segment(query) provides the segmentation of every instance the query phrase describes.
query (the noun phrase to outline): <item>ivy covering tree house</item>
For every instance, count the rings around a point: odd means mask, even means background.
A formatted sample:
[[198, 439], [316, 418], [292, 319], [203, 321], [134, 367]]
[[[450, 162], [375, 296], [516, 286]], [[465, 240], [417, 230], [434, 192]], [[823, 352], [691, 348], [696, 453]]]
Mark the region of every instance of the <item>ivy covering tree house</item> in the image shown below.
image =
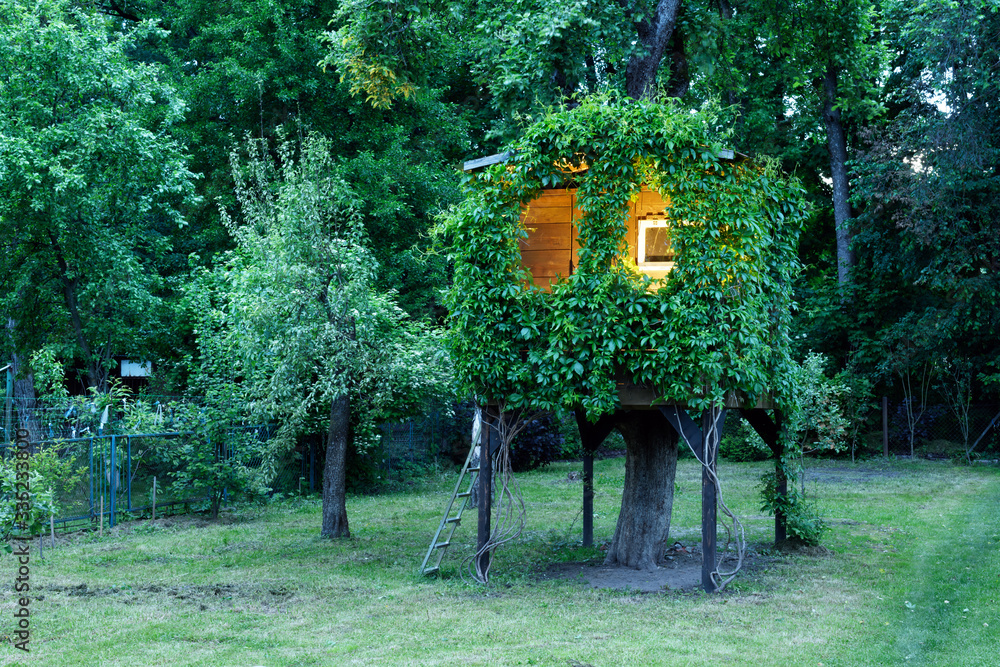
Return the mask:
[[[729, 407], [752, 407], [765, 400], [780, 408], [789, 396], [791, 285], [797, 267], [796, 238], [808, 210], [796, 181], [783, 177], [772, 162], [736, 158], [713, 129], [715, 118], [710, 108], [693, 113], [675, 104], [593, 97], [571, 110], [554, 111], [529, 128], [511, 150], [509, 158], [468, 177], [466, 199], [441, 224], [439, 232], [455, 265], [454, 284], [446, 297], [457, 376], [480, 402], [505, 408], [577, 411], [590, 424], [613, 415], [627, 443], [625, 499], [607, 562], [645, 568], [655, 563], [667, 535], [678, 439], [649, 408], [671, 405], [702, 411]], [[521, 249], [538, 232], [530, 227], [534, 205], [559, 193], [572, 196], [576, 251], [566, 275], [546, 276], [543, 285], [534, 280]], [[666, 208], [660, 221], [669, 237], [672, 266], [659, 280], [641, 272], [629, 243], [630, 212], [648, 191], [655, 193]]]

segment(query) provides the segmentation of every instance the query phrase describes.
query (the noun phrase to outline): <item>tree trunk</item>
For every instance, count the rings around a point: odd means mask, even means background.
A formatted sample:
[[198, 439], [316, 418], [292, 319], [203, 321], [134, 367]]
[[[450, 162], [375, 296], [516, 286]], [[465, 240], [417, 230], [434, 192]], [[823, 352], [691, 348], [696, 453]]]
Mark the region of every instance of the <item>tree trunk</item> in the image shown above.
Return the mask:
[[650, 570], [655, 569], [663, 555], [669, 531], [678, 451], [678, 436], [659, 411], [627, 411], [617, 425], [627, 445], [626, 468], [622, 504], [615, 532], [604, 565]]
[[656, 89], [656, 76], [660, 63], [673, 35], [677, 17], [681, 4], [680, 0], [659, 0], [652, 17], [648, 18], [642, 15], [636, 4], [625, 0], [618, 0], [635, 24], [638, 42], [645, 52], [631, 56], [626, 67], [626, 91], [629, 97], [636, 99], [653, 96]]
[[680, 98], [686, 94], [690, 86], [690, 74], [683, 36], [680, 32], [674, 30], [671, 41], [670, 62], [670, 77], [666, 89], [666, 96]]
[[[53, 238], [62, 283], [64, 300], [67, 307], [76, 340], [86, 365], [88, 388], [95, 388], [102, 393], [107, 390], [106, 371], [94, 357], [83, 330], [83, 325], [78, 303], [77, 294], [79, 286], [79, 277], [71, 277], [70, 268], [60, 249]], [[102, 381], [101, 374], [103, 370], [106, 378]]]
[[849, 199], [850, 194], [846, 163], [847, 159], [846, 135], [840, 110], [836, 107], [837, 97], [837, 72], [832, 66], [828, 66], [823, 81], [823, 108], [822, 115], [826, 127], [830, 159], [835, 224], [838, 271], [838, 283], [842, 286], [848, 282], [850, 269], [855, 263], [850, 247], [851, 236], [847, 221], [852, 217]]
[[321, 536], [329, 538], [350, 537], [346, 505], [346, 458], [350, 421], [350, 398], [346, 393], [332, 401], [323, 484], [323, 504]]

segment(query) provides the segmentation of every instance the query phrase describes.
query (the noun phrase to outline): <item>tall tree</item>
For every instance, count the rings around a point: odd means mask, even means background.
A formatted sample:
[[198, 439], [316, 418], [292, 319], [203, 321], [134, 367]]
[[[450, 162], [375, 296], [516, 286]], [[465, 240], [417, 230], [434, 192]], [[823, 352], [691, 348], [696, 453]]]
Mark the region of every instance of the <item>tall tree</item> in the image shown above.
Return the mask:
[[[676, 97], [684, 93], [689, 83], [683, 63], [683, 36], [676, 30], [682, 0], [620, 0], [616, 3], [564, 0], [544, 3], [533, 0], [520, 0], [498, 7], [460, 1], [414, 3], [403, 8], [391, 0], [371, 2], [351, 0], [340, 7], [334, 19], [335, 28], [325, 38], [331, 48], [323, 64], [335, 67], [354, 93], [378, 109], [390, 106], [395, 100], [417, 94], [433, 72], [432, 63], [459, 57], [476, 77], [500, 115], [567, 102], [573, 96], [612, 87], [635, 99], [659, 95], [658, 81]], [[657, 81], [662, 62], [672, 55], [671, 80]], [[446, 35], [462, 33], [471, 44], [459, 50]]]
[[853, 335], [861, 363], [874, 368], [884, 347], [898, 347], [901, 341], [922, 341], [913, 356], [918, 363], [955, 357], [969, 361], [993, 392], [1000, 388], [996, 330], [1000, 327], [1000, 92], [995, 69], [1000, 55], [1000, 20], [994, 3], [975, 0], [968, 2], [886, 2], [886, 35], [895, 58], [883, 94], [890, 115], [865, 135], [865, 148], [854, 166], [858, 184], [856, 202], [865, 207], [857, 222], [861, 284], [871, 298]]
[[185, 108], [157, 65], [135, 63], [129, 56], [141, 39], [157, 30], [144, 23], [114, 39], [102, 19], [62, 0], [43, 0], [36, 3], [9, 2], [0, 7], [0, 117], [0, 236], [5, 247], [0, 260], [0, 307], [11, 326], [13, 350], [23, 354], [48, 344], [79, 363], [88, 386], [104, 390], [112, 354], [148, 355], [167, 316], [163, 304], [162, 262], [177, 230], [185, 225], [179, 208], [192, 201], [194, 176], [187, 168], [183, 146], [171, 135]]
[[798, 0], [778, 3], [765, 0], [751, 10], [759, 22], [758, 37], [764, 40], [764, 50], [787, 62], [788, 67], [771, 70], [775, 75], [792, 77], [777, 88], [784, 97], [770, 100], [787, 106], [790, 100], [794, 106], [793, 113], [816, 125], [817, 134], [824, 137], [828, 152], [826, 176], [829, 180], [835, 231], [838, 282], [843, 286], [850, 280], [850, 270], [854, 263], [849, 222], [853, 215], [850, 202], [851, 193], [848, 169], [850, 133], [848, 127], [850, 121], [867, 121], [877, 112], [876, 80], [884, 59], [880, 44], [875, 38], [876, 5], [868, 0]]

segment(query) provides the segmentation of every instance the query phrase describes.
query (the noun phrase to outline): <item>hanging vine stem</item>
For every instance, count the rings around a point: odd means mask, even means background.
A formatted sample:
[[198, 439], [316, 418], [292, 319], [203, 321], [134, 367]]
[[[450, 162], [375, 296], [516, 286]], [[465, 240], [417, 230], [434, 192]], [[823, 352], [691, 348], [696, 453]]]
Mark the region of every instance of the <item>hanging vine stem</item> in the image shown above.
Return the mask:
[[[467, 573], [476, 583], [488, 583], [489, 571], [493, 558], [488, 559], [488, 564], [485, 569], [480, 568], [484, 555], [493, 553], [500, 547], [514, 540], [520, 536], [526, 523], [526, 510], [522, 494], [513, 473], [512, 465], [511, 446], [515, 438], [534, 417], [536, 412], [523, 419], [518, 412], [507, 413], [502, 403], [499, 409], [500, 418], [488, 427], [496, 429], [499, 436], [500, 445], [493, 457], [493, 485], [495, 501], [491, 533], [485, 544], [464, 560], [460, 571], [464, 580]], [[489, 502], [489, 499], [480, 498], [480, 502]]]
[[[682, 431], [680, 436], [699, 462], [716, 490], [717, 505], [732, 522], [732, 530], [728, 524], [723, 524], [727, 534], [726, 544], [723, 551], [728, 551], [735, 535], [737, 547], [737, 562], [735, 568], [727, 572], [721, 570], [722, 557], [718, 557], [711, 575], [717, 590], [721, 592], [736, 576], [742, 568], [746, 552], [745, 530], [740, 520], [728, 507], [724, 501], [721, 483], [716, 472], [707, 462], [717, 460], [719, 437], [718, 423], [722, 408], [713, 406], [710, 410], [710, 425], [708, 433], [703, 434], [703, 445], [701, 454]], [[715, 443], [713, 453], [708, 451], [709, 443]], [[675, 413], [679, 416], [680, 407], [674, 406]]]

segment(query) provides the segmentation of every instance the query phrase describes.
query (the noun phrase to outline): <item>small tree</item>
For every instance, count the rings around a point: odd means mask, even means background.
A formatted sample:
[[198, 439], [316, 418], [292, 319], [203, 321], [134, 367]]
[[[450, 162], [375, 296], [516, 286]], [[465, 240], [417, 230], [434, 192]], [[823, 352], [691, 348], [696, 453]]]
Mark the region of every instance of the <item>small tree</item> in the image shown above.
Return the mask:
[[903, 403], [907, 422], [910, 457], [914, 456], [916, 433], [927, 406], [927, 401], [935, 369], [932, 359], [936, 349], [941, 345], [941, 328], [932, 311], [921, 316], [906, 317], [885, 332], [883, 342], [885, 349], [885, 358], [880, 367], [883, 376], [894, 376], [899, 379], [904, 396]]
[[[798, 454], [800, 462], [800, 470], [804, 467], [804, 455], [822, 451], [839, 452], [845, 447], [851, 424], [845, 414], [845, 407], [850, 398], [850, 390], [841, 377], [831, 378], [825, 376], [826, 356], [811, 351], [795, 371], [793, 408], [790, 412], [788, 429], [794, 438], [792, 451]], [[800, 472], [802, 493], [805, 494], [805, 476]]]
[[971, 456], [972, 448], [969, 443], [971, 431], [970, 412], [972, 400], [972, 383], [973, 377], [971, 365], [966, 359], [944, 357], [938, 365], [938, 374], [939, 382], [935, 387], [942, 396], [955, 417], [963, 439], [963, 446], [967, 462], [971, 463]]
[[313, 134], [298, 142], [283, 142], [274, 161], [262, 141], [247, 141], [245, 159], [234, 152], [232, 162], [241, 221], [223, 210], [223, 217], [238, 246], [214, 275], [205, 275], [196, 300], [201, 300], [202, 373], [227, 378], [238, 386], [253, 412], [280, 420], [276, 443], [287, 445], [325, 419], [327, 426], [326, 462], [324, 471], [322, 536], [343, 538], [350, 535], [346, 506], [346, 460], [353, 419], [397, 402], [396, 408], [409, 407], [448, 384], [447, 359], [431, 334], [409, 320], [395, 304], [393, 293], [377, 293], [373, 286], [377, 265], [366, 245], [358, 199], [341, 175], [326, 140]]

